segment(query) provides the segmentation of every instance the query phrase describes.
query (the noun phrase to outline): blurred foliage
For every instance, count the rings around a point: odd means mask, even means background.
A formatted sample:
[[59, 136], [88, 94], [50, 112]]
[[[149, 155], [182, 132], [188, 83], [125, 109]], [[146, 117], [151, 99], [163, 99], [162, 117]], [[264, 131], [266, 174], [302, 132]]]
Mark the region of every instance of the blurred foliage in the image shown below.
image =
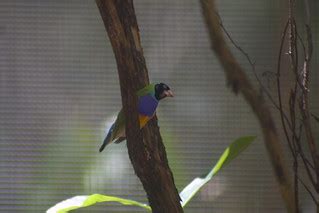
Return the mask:
[[[206, 176], [202, 177], [195, 178], [192, 182], [185, 187], [180, 194], [181, 200], [182, 198], [181, 204], [183, 209], [188, 203], [203, 186], [213, 178], [219, 171], [233, 160], [243, 151], [251, 144], [256, 137], [252, 136], [245, 136], [247, 137], [242, 137], [236, 140], [228, 147], [225, 150], [219, 159], [216, 164], [212, 169]], [[132, 205], [136, 206], [141, 207], [147, 210], [151, 210], [150, 206], [133, 200], [130, 200], [117, 197], [98, 194], [95, 194], [87, 196], [76, 196], [61, 202], [50, 208], [46, 213], [64, 213], [76, 209], [86, 207], [102, 202], [116, 202], [120, 203], [124, 205]]]

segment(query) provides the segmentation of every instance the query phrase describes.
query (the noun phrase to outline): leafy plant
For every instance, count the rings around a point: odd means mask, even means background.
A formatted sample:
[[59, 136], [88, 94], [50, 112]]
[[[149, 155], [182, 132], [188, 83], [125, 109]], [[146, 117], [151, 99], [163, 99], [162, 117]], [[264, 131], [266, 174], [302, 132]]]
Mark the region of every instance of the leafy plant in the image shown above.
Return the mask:
[[[256, 137], [254, 136], [246, 136], [237, 139], [228, 147], [225, 150], [213, 168], [209, 172], [208, 174], [203, 177], [199, 177], [195, 178], [192, 182], [185, 187], [180, 194], [179, 194], [182, 200], [181, 203], [183, 209], [188, 203], [202, 187], [214, 177], [217, 173], [234, 159], [251, 144]], [[149, 205], [132, 200], [117, 197], [98, 194], [89, 195], [77, 196], [71, 198], [63, 201], [59, 203], [47, 210], [47, 213], [65, 213], [69, 211], [93, 205], [97, 203], [104, 202], [116, 202], [120, 203], [124, 205], [131, 205], [140, 207], [146, 210], [151, 211], [151, 207]]]

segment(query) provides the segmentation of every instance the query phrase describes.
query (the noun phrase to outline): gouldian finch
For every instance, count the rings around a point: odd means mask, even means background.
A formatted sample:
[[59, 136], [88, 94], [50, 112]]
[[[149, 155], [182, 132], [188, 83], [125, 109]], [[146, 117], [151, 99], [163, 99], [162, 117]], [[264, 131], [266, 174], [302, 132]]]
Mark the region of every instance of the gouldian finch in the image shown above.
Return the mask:
[[[173, 93], [167, 85], [163, 83], [157, 84], [151, 84], [143, 88], [137, 92], [138, 100], [138, 106], [139, 120], [140, 128], [143, 128], [146, 124], [154, 115], [159, 102], [161, 100], [167, 97], [173, 97]], [[125, 130], [125, 116], [123, 110], [120, 110], [115, 121], [110, 128], [106, 137], [103, 142], [102, 146], [100, 147], [99, 151], [102, 152], [106, 145], [112, 142], [119, 143], [126, 139]]]

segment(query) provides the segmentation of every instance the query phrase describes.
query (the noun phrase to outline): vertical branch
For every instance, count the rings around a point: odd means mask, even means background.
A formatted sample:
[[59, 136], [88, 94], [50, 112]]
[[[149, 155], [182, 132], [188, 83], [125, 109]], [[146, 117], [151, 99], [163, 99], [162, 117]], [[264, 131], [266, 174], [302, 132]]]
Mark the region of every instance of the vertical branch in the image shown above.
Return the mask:
[[[298, 67], [298, 55], [297, 42], [296, 44], [297, 39], [297, 35], [296, 24], [294, 16], [294, 0], [289, 0], [288, 18], [289, 28], [289, 43], [288, 47], [289, 47], [288, 53], [290, 57], [291, 64], [291, 68], [296, 79], [296, 82], [299, 82]], [[298, 151], [297, 153], [296, 148], [295, 143], [296, 145], [295, 136], [295, 124], [292, 130], [292, 140], [291, 144], [293, 145], [293, 150], [291, 150], [292, 153], [294, 157], [293, 161], [294, 181], [295, 204], [295, 207], [298, 212], [299, 210], [299, 191], [298, 186], [299, 188], [298, 181]], [[295, 102], [293, 96], [295, 95], [294, 92], [291, 92], [291, 96], [289, 106], [290, 104], [290, 111], [292, 122], [294, 122], [294, 117], [295, 111], [294, 104]], [[280, 90], [280, 86], [278, 83], [278, 90], [279, 92]], [[281, 61], [281, 60], [277, 61], [280, 65]], [[278, 76], [278, 81], [281, 81], [279, 80], [280, 76]], [[280, 93], [278, 92], [278, 96], [280, 97]]]
[[139, 31], [132, 0], [95, 0], [100, 12], [111, 43], [116, 60], [120, 82], [123, 109], [126, 117], [126, 128], [127, 144], [129, 156], [136, 174], [140, 179], [147, 194], [149, 202], [153, 212], [160, 213], [176, 213], [183, 212], [177, 190], [174, 184], [173, 176], [168, 164], [165, 150], [155, 118], [140, 132], [138, 120], [136, 91], [149, 83], [148, 74], [142, 48], [140, 42]]
[[[284, 117], [285, 113], [284, 115], [282, 100], [281, 87], [281, 83], [280, 79], [281, 75], [281, 61], [283, 48], [285, 39], [289, 24], [289, 21], [288, 21], [285, 26], [281, 39], [277, 64], [277, 76], [276, 81], [277, 85], [278, 103], [279, 106], [278, 109], [280, 113], [281, 121], [283, 127], [284, 133], [286, 137], [290, 150], [294, 158], [296, 160], [295, 151], [293, 147], [293, 143], [290, 140]], [[292, 125], [290, 123], [290, 129], [292, 129]]]
[[293, 161], [294, 181], [294, 185], [295, 201], [295, 205], [297, 210], [299, 211], [299, 180], [298, 175], [299, 177], [299, 171], [298, 166], [299, 168], [298, 158], [300, 151], [298, 148], [298, 144], [300, 144], [300, 140], [299, 142], [296, 135], [296, 123], [295, 108], [296, 90], [291, 89], [289, 101], [289, 105], [290, 115], [292, 127], [291, 134], [292, 132], [292, 140], [293, 150], [291, 150], [293, 157]]
[[279, 185], [280, 191], [286, 205], [288, 212], [296, 212], [295, 203], [295, 199], [287, 168], [284, 162], [282, 148], [280, 144], [278, 135], [275, 128], [275, 125], [270, 112], [264, 101], [262, 99], [253, 88], [244, 71], [230, 51], [226, 43], [221, 29], [219, 23], [214, 0], [201, 0], [202, 12], [207, 25], [212, 46], [215, 53], [224, 69], [228, 83], [232, 88], [235, 93], [241, 92], [247, 102], [251, 107], [257, 117], [263, 132], [265, 144], [274, 170], [275, 175]]
[[307, 44], [307, 48], [305, 48], [305, 57], [303, 69], [303, 78], [302, 83], [304, 87], [306, 90], [305, 96], [303, 102], [303, 110], [307, 110], [308, 106], [307, 103], [308, 105], [307, 95], [309, 91], [308, 88], [310, 72], [310, 64], [312, 56], [313, 48], [312, 35], [310, 21], [310, 15], [309, 0], [304, 0], [305, 10], [306, 17], [306, 21], [305, 25], [306, 29]]
[[312, 35], [310, 23], [310, 13], [309, 4], [308, 0], [304, 0], [306, 20], [305, 27], [306, 25], [306, 39], [305, 54], [305, 58], [303, 63], [302, 78], [302, 92], [300, 104], [300, 110], [302, 117], [302, 121], [304, 125], [305, 133], [309, 148], [312, 158], [315, 169], [316, 177], [316, 181], [315, 188], [318, 194], [319, 190], [319, 157], [316, 143], [314, 139], [310, 122], [310, 115], [308, 105], [308, 94], [309, 90], [308, 88], [310, 72], [310, 66], [312, 55], [313, 48]]

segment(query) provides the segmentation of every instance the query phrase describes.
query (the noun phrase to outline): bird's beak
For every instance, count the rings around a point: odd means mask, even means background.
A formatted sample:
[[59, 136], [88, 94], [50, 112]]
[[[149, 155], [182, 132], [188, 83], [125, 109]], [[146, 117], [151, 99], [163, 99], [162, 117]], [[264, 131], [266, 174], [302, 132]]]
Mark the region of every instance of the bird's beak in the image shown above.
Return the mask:
[[170, 90], [168, 90], [163, 93], [167, 96], [165, 97], [174, 97], [174, 95], [172, 91]]

